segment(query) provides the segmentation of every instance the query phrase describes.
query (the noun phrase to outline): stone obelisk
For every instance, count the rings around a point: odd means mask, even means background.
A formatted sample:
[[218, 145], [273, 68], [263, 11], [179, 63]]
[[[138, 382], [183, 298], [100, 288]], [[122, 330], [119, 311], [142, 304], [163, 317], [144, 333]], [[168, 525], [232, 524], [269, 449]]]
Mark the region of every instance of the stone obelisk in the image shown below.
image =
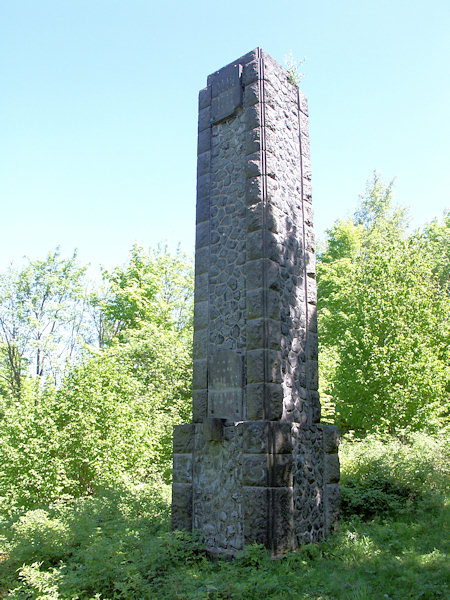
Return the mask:
[[265, 544], [274, 555], [323, 538], [332, 529], [339, 513], [339, 485], [338, 432], [334, 426], [320, 424], [315, 265], [307, 100], [290, 80], [288, 72], [259, 47], [209, 76], [207, 86], [199, 93], [198, 159], [195, 282], [193, 398], [193, 423], [175, 427], [172, 520], [173, 528], [200, 531], [210, 553], [232, 555], [253, 541]]

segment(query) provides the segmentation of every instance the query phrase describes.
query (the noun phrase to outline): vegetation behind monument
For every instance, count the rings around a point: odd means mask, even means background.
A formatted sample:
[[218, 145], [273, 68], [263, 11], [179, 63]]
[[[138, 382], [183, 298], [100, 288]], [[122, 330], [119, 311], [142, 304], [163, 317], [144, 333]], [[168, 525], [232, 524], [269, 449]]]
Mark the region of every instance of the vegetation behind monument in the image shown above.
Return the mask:
[[[318, 261], [321, 392], [324, 414], [349, 433], [344, 443], [342, 488], [344, 519], [341, 532], [327, 544], [301, 552], [281, 578], [256, 548], [227, 573], [207, 573], [200, 548], [187, 537], [163, 532], [167, 529], [165, 490], [171, 476], [171, 433], [173, 424], [189, 420], [191, 404], [192, 267], [181, 254], [148, 253], [134, 246], [126, 265], [105, 273], [102, 291], [85, 293], [85, 274], [74, 257], [65, 261], [55, 252], [44, 261], [32, 261], [21, 273], [10, 271], [2, 275], [0, 320], [10, 327], [11, 307], [16, 307], [14, 338], [1, 337], [0, 432], [0, 555], [6, 556], [5, 587], [18, 586], [12, 597], [66, 598], [86, 590], [85, 598], [100, 593], [105, 597], [230, 597], [225, 594], [271, 594], [289, 585], [296, 594], [295, 565], [302, 568], [305, 586], [317, 560], [318, 580], [327, 580], [337, 598], [353, 598], [335, 573], [342, 570], [333, 557], [339, 556], [358, 573], [363, 562], [374, 568], [386, 573], [386, 582], [395, 580], [392, 543], [418, 549], [417, 542], [406, 539], [410, 528], [419, 540], [421, 528], [428, 533], [422, 552], [431, 552], [440, 543], [427, 527], [430, 517], [442, 528], [441, 491], [446, 476], [447, 402], [448, 397], [449, 217], [431, 223], [418, 232], [407, 232], [404, 212], [392, 206], [391, 189], [375, 176], [352, 219], [337, 222], [328, 233]], [[69, 264], [74, 274], [61, 311], [60, 295], [48, 299], [50, 324], [64, 314], [46, 339], [44, 369], [35, 374], [38, 324], [28, 307], [36, 306], [43, 290], [54, 294], [63, 288], [50, 285]], [[424, 598], [433, 587], [435, 568], [442, 568], [442, 553], [430, 557], [430, 571], [415, 570], [423, 559], [402, 564]], [[421, 503], [423, 525], [410, 525], [408, 513]], [[60, 355], [66, 341], [72, 339], [72, 359], [64, 364]], [[394, 533], [388, 548], [375, 551], [374, 543]], [[211, 581], [200, 594], [197, 568]], [[371, 580], [375, 594], [355, 597], [382, 597], [386, 590]], [[256, 575], [253, 587], [251, 578], [260, 565], [266, 575]], [[369, 534], [364, 520], [376, 518]], [[393, 516], [406, 522], [378, 521]], [[234, 582], [226, 592], [227, 577]], [[30, 285], [25, 289], [23, 271]]]

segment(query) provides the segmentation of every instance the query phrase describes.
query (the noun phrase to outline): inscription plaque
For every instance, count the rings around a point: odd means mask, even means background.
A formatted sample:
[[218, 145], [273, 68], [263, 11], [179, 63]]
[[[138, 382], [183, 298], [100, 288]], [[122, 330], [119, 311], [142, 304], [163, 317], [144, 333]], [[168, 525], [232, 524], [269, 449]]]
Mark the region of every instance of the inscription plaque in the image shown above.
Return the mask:
[[233, 420], [241, 420], [243, 417], [243, 360], [242, 355], [232, 350], [220, 349], [213, 352], [209, 357], [208, 376], [208, 416]]

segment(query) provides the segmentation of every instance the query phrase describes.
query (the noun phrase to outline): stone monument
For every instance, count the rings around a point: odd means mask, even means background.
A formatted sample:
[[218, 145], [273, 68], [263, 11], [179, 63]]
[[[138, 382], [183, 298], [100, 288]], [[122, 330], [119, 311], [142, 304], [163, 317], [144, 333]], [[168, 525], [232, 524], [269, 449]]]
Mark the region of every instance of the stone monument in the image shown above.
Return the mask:
[[251, 542], [263, 543], [275, 555], [323, 538], [332, 529], [339, 512], [339, 468], [337, 427], [320, 424], [314, 235], [312, 217], [307, 98], [290, 82], [289, 73], [259, 47], [209, 76], [206, 88], [199, 93], [198, 161], [196, 234], [193, 393], [193, 423], [174, 427], [172, 528], [200, 531], [210, 553], [231, 556]]

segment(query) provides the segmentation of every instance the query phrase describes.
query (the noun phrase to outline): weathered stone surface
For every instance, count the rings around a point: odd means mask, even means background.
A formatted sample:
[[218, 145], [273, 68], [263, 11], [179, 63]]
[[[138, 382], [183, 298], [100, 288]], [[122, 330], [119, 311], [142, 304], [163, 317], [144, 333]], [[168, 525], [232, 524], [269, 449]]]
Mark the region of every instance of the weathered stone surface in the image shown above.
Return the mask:
[[172, 529], [179, 530], [192, 530], [192, 484], [173, 483], [172, 488]]
[[337, 426], [327, 425], [322, 425], [324, 447], [324, 451], [330, 454], [337, 453], [339, 444], [339, 434]]
[[325, 481], [327, 484], [331, 483], [335, 483], [339, 482], [340, 476], [340, 470], [339, 457], [337, 453], [333, 454], [325, 454]]
[[174, 431], [173, 525], [201, 531], [208, 550], [213, 554], [233, 556], [246, 543], [261, 542], [275, 554], [321, 539], [333, 529], [339, 513], [339, 482], [338, 436], [336, 427], [321, 425], [318, 381], [317, 297], [307, 100], [289, 81], [287, 72], [263, 51], [258, 48], [209, 76], [207, 87], [199, 94], [199, 114], [194, 327], [193, 424]]
[[193, 424], [184, 424], [180, 425], [176, 425], [174, 428], [173, 443], [173, 454], [183, 454], [192, 453], [193, 436], [194, 428]]
[[324, 487], [324, 499], [325, 521], [325, 530], [327, 534], [331, 533], [334, 528], [336, 528], [339, 516], [341, 500], [340, 493], [340, 488], [339, 484], [335, 483], [333, 484], [326, 484]]
[[203, 433], [205, 441], [222, 441], [224, 436], [224, 424], [222, 418], [214, 418], [208, 417], [203, 420]]
[[173, 465], [173, 479], [174, 483], [192, 484], [192, 454], [174, 454]]

